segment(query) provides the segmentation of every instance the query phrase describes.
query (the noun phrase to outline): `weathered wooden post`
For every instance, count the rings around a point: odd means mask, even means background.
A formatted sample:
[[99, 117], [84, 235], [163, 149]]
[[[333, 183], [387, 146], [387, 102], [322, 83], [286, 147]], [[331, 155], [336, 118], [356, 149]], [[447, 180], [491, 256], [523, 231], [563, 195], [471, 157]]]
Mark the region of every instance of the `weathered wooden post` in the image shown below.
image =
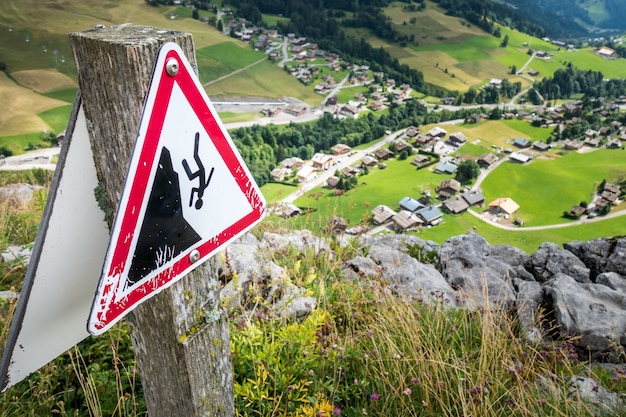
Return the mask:
[[[138, 306], [129, 317], [132, 328], [132, 338], [150, 416], [234, 416], [234, 402], [232, 368], [227, 321], [219, 305], [217, 272], [210, 260], [172, 286]], [[107, 215], [110, 226], [121, 195], [141, 116], [144, 99], [149, 88], [154, 63], [160, 46], [166, 42], [174, 42], [179, 45], [192, 65], [196, 66], [195, 50], [191, 34], [131, 24], [95, 29], [70, 34], [70, 40], [78, 71], [79, 84], [98, 176], [102, 192], [98, 198]]]

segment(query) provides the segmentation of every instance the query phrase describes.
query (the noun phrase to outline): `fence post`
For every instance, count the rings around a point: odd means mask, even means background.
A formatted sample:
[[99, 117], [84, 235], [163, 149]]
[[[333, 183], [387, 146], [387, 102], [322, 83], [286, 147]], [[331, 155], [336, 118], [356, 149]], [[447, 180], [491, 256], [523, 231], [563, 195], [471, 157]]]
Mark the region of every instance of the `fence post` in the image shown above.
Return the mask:
[[[227, 319], [219, 304], [218, 273], [213, 261], [209, 260], [175, 284], [138, 306], [128, 317], [132, 331], [132, 339], [149, 415], [153, 417], [164, 416], [234, 416], [233, 380]], [[110, 227], [119, 201], [131, 156], [144, 101], [159, 48], [163, 43], [171, 41], [179, 45], [192, 65], [197, 67], [192, 34], [132, 24], [125, 24], [71, 33], [70, 40], [78, 72], [78, 80], [101, 190], [98, 200], [106, 215]]]

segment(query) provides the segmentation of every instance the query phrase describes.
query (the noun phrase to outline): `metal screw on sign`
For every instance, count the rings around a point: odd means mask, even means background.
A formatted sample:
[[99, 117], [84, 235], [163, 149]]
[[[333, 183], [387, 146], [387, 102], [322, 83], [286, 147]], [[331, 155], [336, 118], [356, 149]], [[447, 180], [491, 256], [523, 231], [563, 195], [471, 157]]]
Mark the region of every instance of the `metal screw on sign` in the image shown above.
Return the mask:
[[193, 263], [197, 262], [199, 260], [200, 256], [200, 254], [198, 250], [194, 250], [190, 253], [189, 258], [190, 262]]
[[166, 65], [166, 71], [170, 76], [174, 76], [178, 74], [179, 69], [179, 65], [178, 61], [174, 58], [171, 58], [167, 60]]

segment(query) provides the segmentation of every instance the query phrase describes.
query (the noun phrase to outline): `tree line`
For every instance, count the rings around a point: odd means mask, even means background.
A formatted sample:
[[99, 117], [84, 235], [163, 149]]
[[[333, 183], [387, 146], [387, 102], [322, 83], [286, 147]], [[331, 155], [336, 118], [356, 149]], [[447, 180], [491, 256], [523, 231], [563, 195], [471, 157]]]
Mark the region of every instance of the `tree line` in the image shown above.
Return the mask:
[[581, 70], [568, 63], [566, 68], [557, 69], [552, 77], [547, 77], [542, 80], [535, 82], [533, 87], [538, 92], [547, 100], [566, 99], [570, 98], [574, 95], [581, 94], [585, 95], [591, 98], [597, 98], [601, 97], [610, 98], [616, 98], [626, 94], [626, 79], [617, 79], [605, 80], [601, 71], [587, 70]]

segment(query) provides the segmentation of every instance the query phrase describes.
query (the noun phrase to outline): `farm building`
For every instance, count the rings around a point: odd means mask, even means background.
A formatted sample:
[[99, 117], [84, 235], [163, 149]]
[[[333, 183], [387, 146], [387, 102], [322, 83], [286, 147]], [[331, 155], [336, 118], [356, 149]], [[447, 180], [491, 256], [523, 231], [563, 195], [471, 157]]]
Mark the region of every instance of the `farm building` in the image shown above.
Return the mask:
[[469, 205], [465, 199], [460, 196], [449, 198], [442, 203], [442, 207], [452, 214], [457, 214], [462, 212], [468, 209]]
[[488, 168], [498, 161], [498, 157], [494, 154], [490, 153], [485, 153], [480, 156], [477, 160], [478, 165], [483, 168]]
[[447, 161], [443, 161], [438, 164], [435, 168], [435, 172], [437, 173], [448, 174], [453, 174], [457, 171], [458, 166], [451, 162]]
[[383, 205], [378, 205], [372, 212], [373, 222], [376, 224], [382, 224], [386, 222], [392, 218], [396, 213], [396, 212], [387, 206]]
[[478, 190], [471, 190], [461, 194], [461, 196], [470, 206], [477, 205], [482, 205], [484, 202], [485, 198], [482, 192]]
[[405, 197], [398, 203], [400, 207], [400, 208], [411, 212], [415, 212], [415, 211], [424, 207], [425, 206], [418, 201], [410, 197]]
[[394, 222], [396, 230], [406, 230], [419, 225], [422, 223], [422, 219], [414, 213], [405, 210], [401, 210], [401, 211], [393, 216], [392, 221]]
[[448, 141], [450, 143], [454, 146], [459, 147], [467, 142], [467, 139], [466, 135], [461, 132], [456, 132], [450, 134]]
[[326, 180], [325, 184], [327, 188], [335, 188], [339, 182], [340, 180], [340, 178], [336, 176], [331, 176]]
[[441, 221], [443, 214], [437, 207], [433, 206], [429, 206], [423, 208], [419, 210], [415, 213], [423, 219], [425, 224], [430, 225], [436, 225]]
[[392, 158], [395, 154], [387, 148], [383, 147], [379, 147], [374, 153], [375, 157], [379, 160], [386, 160]]
[[378, 161], [374, 158], [370, 156], [364, 156], [361, 160], [361, 166], [364, 167], [369, 167], [367, 168], [375, 167]]
[[509, 158], [511, 162], [515, 162], [523, 164], [531, 160], [531, 157], [522, 153], [518, 152], [515, 152], [511, 153]]
[[461, 183], [455, 179], [449, 178], [450, 179], [445, 179], [441, 181], [439, 186], [436, 190], [438, 194], [438, 198], [442, 199], [446, 199], [451, 196], [455, 195], [456, 193], [460, 191], [461, 187]]
[[510, 198], [499, 198], [489, 203], [489, 209], [492, 213], [497, 214], [502, 214], [511, 215], [517, 211], [520, 207], [515, 201]]
[[412, 163], [414, 165], [418, 167], [416, 168], [421, 168], [429, 164], [430, 163], [430, 159], [428, 157], [424, 155], [418, 154], [413, 158]]
[[529, 140], [522, 138], [515, 138], [513, 141], [513, 143], [516, 147], [521, 148], [525, 148], [529, 147], [531, 143], [530, 142]]
[[437, 137], [440, 138], [444, 137], [447, 133], [447, 131], [440, 127], [436, 126], [437, 127], [433, 127], [427, 134], [433, 138]]

